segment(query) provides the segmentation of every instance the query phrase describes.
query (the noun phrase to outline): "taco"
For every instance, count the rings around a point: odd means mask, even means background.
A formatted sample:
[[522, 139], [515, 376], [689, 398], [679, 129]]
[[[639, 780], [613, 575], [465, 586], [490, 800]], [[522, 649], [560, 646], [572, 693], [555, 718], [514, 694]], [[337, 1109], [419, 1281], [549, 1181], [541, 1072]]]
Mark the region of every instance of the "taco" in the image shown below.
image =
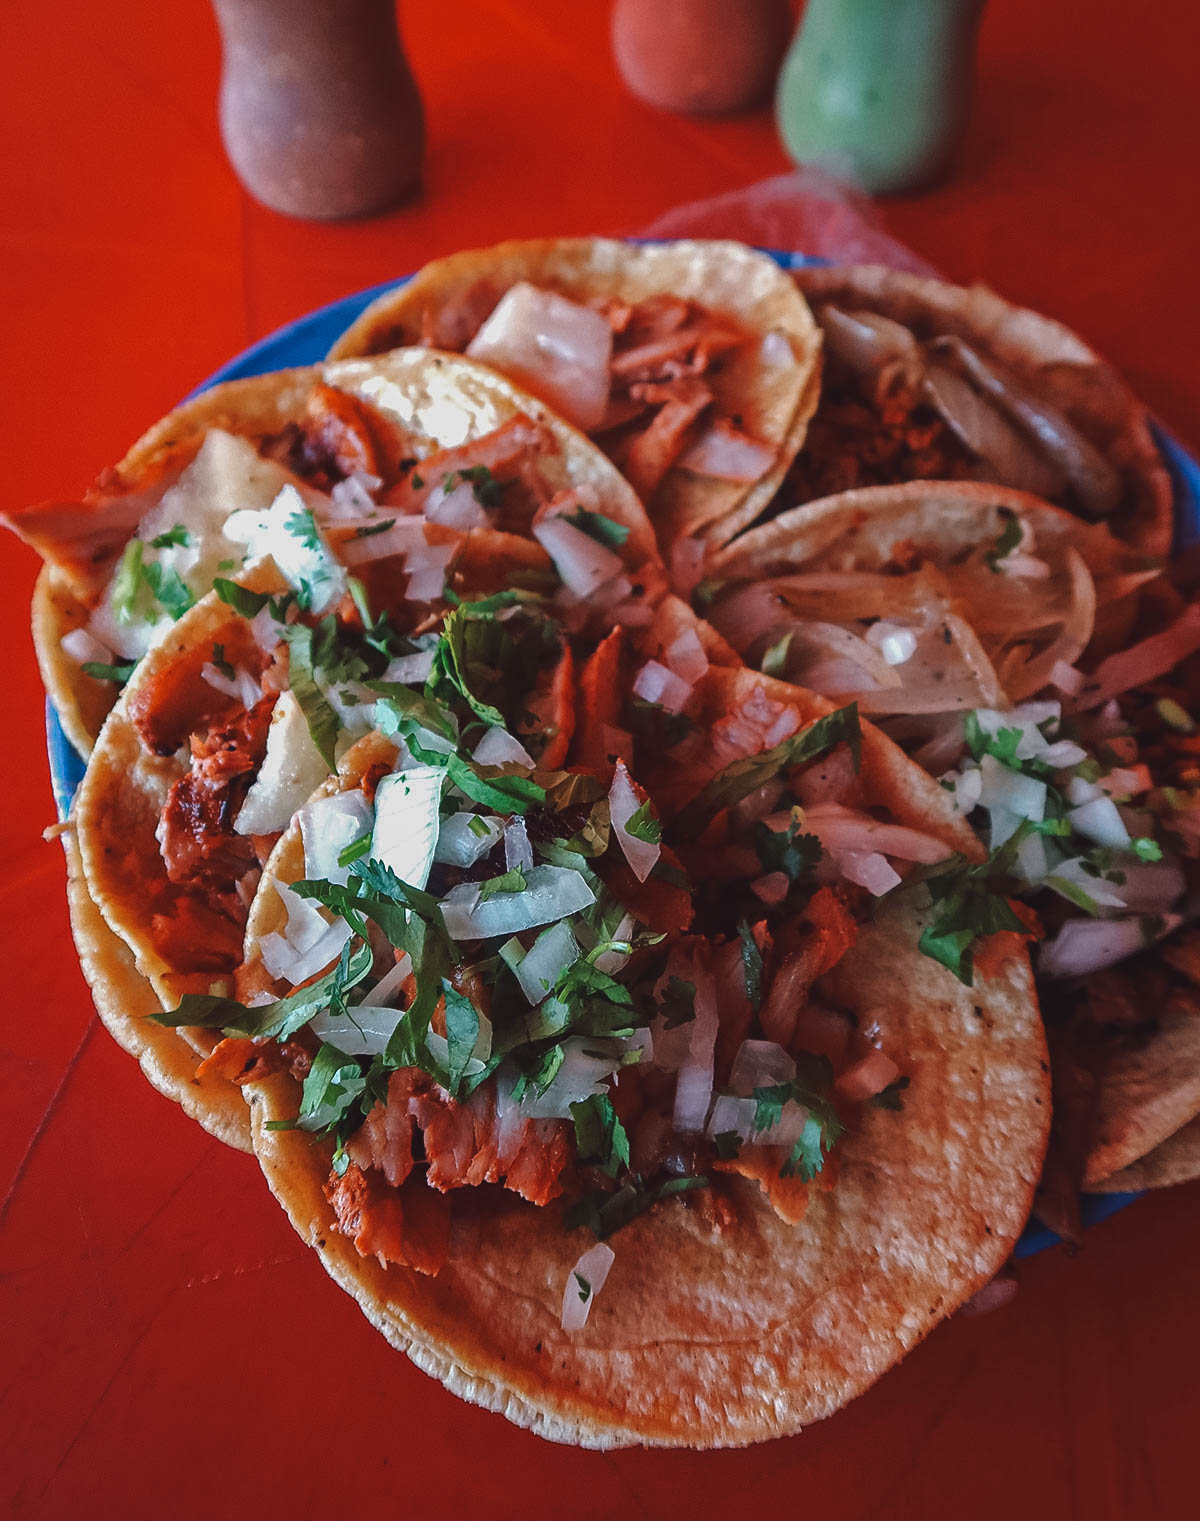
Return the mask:
[[[532, 516], [568, 486], [578, 491], [581, 510], [599, 491], [612, 529], [578, 514], [593, 536], [605, 530], [627, 564], [638, 566], [654, 554], [653, 534], [636, 499], [600, 456], [540, 404], [495, 374], [460, 358], [410, 354], [290, 371], [230, 382], [207, 391], [158, 422], [78, 503], [49, 502], [21, 510], [3, 520], [47, 559], [35, 592], [32, 629], [44, 681], [68, 737], [85, 758], [132, 667], [219, 578], [237, 578], [243, 566], [270, 546], [323, 605], [344, 579], [328, 563], [326, 539], [348, 543], [345, 564], [369, 582], [384, 574], [393, 586], [406, 549], [415, 556], [414, 573], [434, 583], [449, 543], [468, 540], [460, 552], [485, 567], [484, 529], [530, 538]], [[434, 525], [427, 552], [408, 542], [409, 519], [420, 512]], [[603, 578], [602, 542], [576, 575]], [[305, 513], [317, 511], [320, 543], [305, 544]], [[226, 521], [240, 511], [241, 539], [225, 534]], [[549, 566], [548, 554], [529, 544], [534, 562]], [[555, 527], [550, 535], [575, 542]], [[393, 514], [404, 520], [387, 532]]]
[[[614, 616], [649, 618], [662, 586], [647, 522], [629, 486], [587, 441], [548, 414], [536, 420], [509, 384], [468, 362], [416, 354], [338, 366], [338, 378], [371, 373], [389, 389], [389, 406], [406, 413], [409, 444], [423, 415], [422, 452], [385, 491], [376, 476], [346, 478], [353, 492], [286, 486], [264, 513], [240, 508], [221, 531], [249, 544], [248, 563], [170, 624], [135, 669], [97, 742], [71, 812], [88, 889], [106, 924], [134, 954], [105, 975], [141, 1002], [143, 977], [165, 1007], [187, 991], [220, 989], [239, 963], [246, 914], [262, 864], [279, 834], [352, 738], [372, 729], [380, 700], [417, 702], [432, 670], [439, 631], [462, 596], [545, 597], [582, 641]], [[572, 652], [562, 641], [544, 652], [537, 708], [521, 715], [522, 734], [555, 733], [564, 747]], [[190, 1084], [213, 1042], [171, 1032], [172, 1060]], [[77, 937], [84, 960], [99, 967], [86, 923]], [[491, 527], [496, 519], [528, 534]]]
[[943, 906], [928, 948], [969, 979], [973, 926], [991, 926], [991, 895], [1021, 899], [1040, 940], [1034, 960], [1056, 1068], [1056, 1122], [1046, 1189], [1056, 1224], [1077, 1208], [1078, 1186], [1094, 1187], [1157, 1147], [1200, 1111], [1200, 967], [1186, 923], [1200, 878], [1196, 712], [1200, 702], [1200, 610], [1180, 576], [1149, 571], [1107, 529], [1021, 494], [977, 484], [928, 483], [863, 489], [795, 510], [747, 534], [715, 561], [704, 604], [714, 623], [746, 657], [820, 689], [834, 701], [854, 700], [937, 776], [991, 847], [987, 870], [936, 885]]
[[[383, 735], [361, 739], [275, 846], [252, 911], [237, 1000], [193, 996], [162, 1020], [224, 1029], [216, 1057], [249, 1077], [256, 1154], [297, 1229], [385, 1335], [453, 1390], [553, 1439], [589, 1444], [737, 1445], [797, 1430], [860, 1392], [995, 1271], [1009, 1252], [1032, 1196], [1048, 1122], [1044, 1053], [1026, 957], [1018, 940], [1004, 948], [995, 977], [971, 993], [915, 948], [923, 923], [910, 898], [884, 900], [866, 856], [897, 882], [971, 838], [930, 807], [935, 788], [854, 713], [722, 661], [721, 645], [676, 604], [643, 632], [614, 631], [586, 660], [566, 770], [532, 753], [486, 778], [462, 767], [480, 705], [509, 716], [524, 703], [520, 681], [482, 660]], [[808, 833], [807, 823], [835, 798], [864, 838], [858, 852]], [[300, 947], [328, 935], [320, 970]], [[334, 821], [344, 821], [353, 843], [334, 853]], [[496, 610], [464, 603], [463, 615], [488, 623]]]
[[810, 302], [826, 343], [821, 398], [800, 454], [778, 500], [781, 509], [851, 489], [923, 479], [979, 480], [1035, 493], [1088, 519], [1106, 521], [1118, 536], [1153, 556], [1168, 553], [1172, 536], [1172, 494], [1168, 474], [1151, 434], [1146, 411], [1115, 372], [1063, 325], [1006, 302], [982, 286], [964, 288], [876, 266], [799, 269], [793, 277]]
[[628, 477], [649, 510], [665, 554], [687, 535], [722, 543], [757, 517], [774, 493], [802, 440], [818, 394], [820, 341], [809, 311], [788, 278], [770, 258], [737, 243], [684, 241], [641, 245], [597, 238], [513, 241], [436, 260], [401, 287], [379, 298], [332, 348], [331, 357], [374, 354], [413, 343], [470, 354], [511, 376], [592, 436]]

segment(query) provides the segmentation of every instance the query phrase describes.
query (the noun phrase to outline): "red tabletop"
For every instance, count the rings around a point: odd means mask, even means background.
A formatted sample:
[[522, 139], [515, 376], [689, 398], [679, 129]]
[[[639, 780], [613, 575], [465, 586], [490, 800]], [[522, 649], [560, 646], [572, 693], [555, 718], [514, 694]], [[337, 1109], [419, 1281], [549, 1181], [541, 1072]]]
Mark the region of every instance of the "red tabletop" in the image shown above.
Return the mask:
[[[18, 1516], [309, 1516], [395, 1508], [497, 1517], [811, 1515], [830, 1521], [958, 1516], [1095, 1521], [1197, 1514], [1193, 1473], [1200, 1325], [1193, 1294], [1200, 1238], [1197, 1186], [1150, 1196], [1092, 1232], [1075, 1260], [1056, 1250], [1023, 1265], [1016, 1301], [992, 1316], [951, 1321], [861, 1401], [800, 1437], [743, 1453], [595, 1455], [554, 1447], [453, 1399], [386, 1346], [293, 1235], [249, 1158], [223, 1149], [153, 1091], [97, 1024], [68, 939], [60, 852], [39, 837], [52, 816], [26, 607], [36, 568], [31, 554], [4, 541], [0, 611], [10, 718], [0, 808], [0, 934], [6, 953], [0, 1120], [0, 1278], [4, 1293], [0, 1489]], [[6, 8], [7, 84], [0, 98], [0, 235], [6, 266], [5, 504], [75, 491], [219, 362], [285, 319], [457, 247], [521, 234], [633, 231], [672, 205], [740, 185], [785, 168], [767, 112], [718, 123], [667, 118], [627, 99], [613, 73], [601, 0], [407, 0], [404, 26], [431, 123], [426, 195], [406, 210], [359, 225], [300, 224], [261, 210], [241, 193], [223, 157], [214, 119], [219, 48], [203, 1], [60, 0]], [[955, 278], [977, 277], [1069, 321], [1121, 366], [1170, 425], [1200, 442], [1199, 204], [1194, 195], [1196, 10], [1189, 0], [1164, 0], [1140, 13], [1114, 0], [1079, 7], [1004, 0], [984, 22], [979, 101], [957, 177], [941, 190], [887, 206], [892, 229]]]

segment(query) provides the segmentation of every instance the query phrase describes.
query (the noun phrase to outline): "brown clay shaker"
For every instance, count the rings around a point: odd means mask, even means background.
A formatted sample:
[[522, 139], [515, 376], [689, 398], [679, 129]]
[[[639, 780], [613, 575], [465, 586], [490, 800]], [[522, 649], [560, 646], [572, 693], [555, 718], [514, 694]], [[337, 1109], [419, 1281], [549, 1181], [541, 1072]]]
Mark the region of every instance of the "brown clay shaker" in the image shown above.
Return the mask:
[[400, 41], [392, 0], [212, 0], [224, 45], [219, 117], [222, 135], [232, 165], [248, 191], [266, 206], [296, 217], [330, 219], [364, 215], [385, 209], [417, 187], [425, 139], [421, 102]]
[[714, 114], [738, 111], [756, 104], [770, 92], [793, 26], [789, 0], [616, 0], [612, 20], [613, 52], [623, 80], [632, 93], [656, 107], [680, 113]]

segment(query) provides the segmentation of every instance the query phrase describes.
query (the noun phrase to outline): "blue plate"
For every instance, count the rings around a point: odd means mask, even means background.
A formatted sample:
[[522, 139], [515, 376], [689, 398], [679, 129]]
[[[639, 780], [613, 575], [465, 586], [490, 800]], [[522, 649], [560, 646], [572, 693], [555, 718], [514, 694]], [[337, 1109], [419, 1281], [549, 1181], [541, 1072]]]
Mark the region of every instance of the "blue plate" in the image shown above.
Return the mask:
[[[355, 293], [309, 313], [269, 334], [221, 367], [190, 394], [196, 395], [219, 383], [321, 361], [338, 336], [380, 295], [406, 282], [402, 279]], [[1176, 502], [1176, 549], [1182, 549], [1200, 541], [1200, 464], [1164, 429], [1154, 426], [1155, 437], [1171, 472]], [[53, 792], [60, 817], [65, 817], [85, 766], [64, 733], [52, 705], [48, 701], [46, 718], [47, 740]], [[1089, 1226], [1104, 1220], [1139, 1196], [1134, 1193], [1084, 1196], [1083, 1221]], [[1030, 1256], [1056, 1243], [1060, 1239], [1043, 1226], [1031, 1224], [1020, 1239], [1014, 1255], [1019, 1258]], [[786, 270], [829, 261], [766, 250]]]

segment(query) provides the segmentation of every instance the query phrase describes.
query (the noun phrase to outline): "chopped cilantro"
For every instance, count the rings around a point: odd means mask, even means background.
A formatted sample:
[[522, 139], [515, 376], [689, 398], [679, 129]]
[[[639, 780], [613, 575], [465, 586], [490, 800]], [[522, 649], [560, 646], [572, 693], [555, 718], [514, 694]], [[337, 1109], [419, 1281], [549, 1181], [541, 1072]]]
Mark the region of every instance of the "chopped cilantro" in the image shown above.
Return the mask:
[[1196, 732], [1196, 724], [1193, 718], [1181, 704], [1171, 698], [1160, 698], [1155, 703], [1155, 708], [1158, 715], [1167, 726], [1178, 733], [1189, 735]]
[[117, 623], [128, 625], [134, 620], [134, 607], [142, 581], [142, 566], [144, 547], [142, 540], [134, 538], [127, 543], [121, 557], [113, 582], [111, 601]]
[[335, 746], [340, 727], [336, 712], [329, 703], [316, 679], [316, 657], [314, 651], [314, 630], [301, 622], [281, 628], [281, 635], [289, 647], [289, 686], [305, 717], [313, 742], [331, 771], [335, 770]]
[[114, 682], [121, 685], [127, 682], [136, 667], [136, 661], [111, 664], [90, 661], [82, 663], [81, 670], [83, 674], [98, 680]]
[[285, 520], [284, 529], [307, 549], [318, 551], [322, 548], [322, 541], [311, 509], [303, 508], [293, 513]]
[[608, 549], [615, 551], [620, 549], [627, 541], [630, 531], [628, 527], [614, 521], [606, 516], [580, 506], [574, 512], [564, 515], [564, 520]]
[[785, 671], [793, 635], [790, 631], [766, 650], [760, 661], [760, 668], [764, 674], [774, 677], [782, 677]]
[[272, 601], [272, 596], [268, 593], [261, 593], [253, 591], [227, 579], [217, 577], [213, 583], [213, 587], [219, 598], [243, 617], [251, 619]]
[[542, 787], [526, 777], [515, 775], [500, 775], [485, 777], [480, 769], [460, 755], [431, 750], [421, 744], [416, 736], [417, 724], [411, 719], [401, 718], [397, 728], [413, 758], [426, 765], [439, 766], [445, 769], [452, 784], [473, 801], [494, 809], [499, 813], [526, 813], [530, 807], [545, 802], [545, 793]]
[[[447, 495], [461, 483], [469, 483], [477, 502], [486, 509], [495, 509], [501, 505], [504, 485], [497, 480], [489, 467], [481, 464], [450, 471], [441, 484]], [[418, 484], [418, 479], [414, 477], [414, 484]]]
[[234, 679], [235, 673], [233, 666], [226, 658], [224, 647], [221, 643], [214, 643], [212, 663], [218, 672], [230, 680]]
[[585, 1165], [600, 1166], [610, 1177], [616, 1177], [622, 1166], [628, 1167], [630, 1159], [629, 1141], [624, 1127], [609, 1097], [602, 1094], [594, 1094], [585, 1099], [571, 1104], [578, 1160]]
[[369, 831], [343, 848], [338, 854], [338, 866], [344, 869], [349, 867], [354, 862], [361, 859], [369, 853], [372, 842], [372, 835]]
[[805, 818], [801, 809], [794, 807], [785, 830], [773, 830], [760, 821], [755, 832], [755, 848], [765, 873], [782, 872], [793, 882], [809, 875], [821, 861], [822, 851], [819, 839], [814, 835], [801, 833]]
[[365, 1079], [357, 1062], [329, 1044], [322, 1043], [303, 1084], [299, 1115], [301, 1119], [319, 1116], [328, 1124], [341, 1117], [355, 1104], [365, 1088]]
[[525, 891], [528, 885], [525, 877], [519, 869], [515, 868], [500, 875], [490, 878], [481, 884], [479, 892], [479, 901], [483, 902], [497, 895]]
[[973, 946], [978, 938], [1002, 931], [1025, 932], [1026, 927], [1014, 911], [1005, 892], [997, 889], [996, 882], [1009, 872], [1022, 842], [1037, 830], [1031, 822], [1025, 819], [1006, 843], [994, 850], [985, 862], [967, 867], [960, 857], [928, 876], [926, 882], [938, 912], [920, 936], [919, 950], [947, 967], [967, 986], [973, 985]]
[[579, 1297], [581, 1301], [586, 1304], [591, 1296], [591, 1283], [576, 1270], [572, 1275], [579, 1287]]
[[183, 524], [176, 524], [170, 529], [154, 537], [150, 542], [152, 547], [158, 549], [163, 549], [173, 546], [189, 547], [191, 542], [191, 537], [189, 532]]
[[571, 1230], [582, 1226], [590, 1229], [597, 1238], [602, 1240], [611, 1236], [661, 1200], [685, 1192], [709, 1186], [709, 1180], [705, 1175], [670, 1178], [658, 1184], [648, 1185], [635, 1181], [626, 1184], [614, 1194], [592, 1194], [583, 1196], [564, 1211], [563, 1222], [566, 1229]]
[[659, 1007], [664, 1019], [664, 1029], [671, 1030], [695, 1018], [695, 985], [672, 974], [659, 998]]
[[629, 818], [625, 826], [625, 832], [633, 838], [646, 843], [660, 843], [662, 836], [662, 825], [653, 812], [650, 800], [646, 799]]
[[377, 523], [360, 526], [352, 536], [356, 539], [361, 539], [382, 533], [394, 526], [395, 519], [391, 517], [384, 517]]
[[1005, 525], [992, 548], [984, 556], [985, 562], [993, 573], [1001, 574], [1001, 562], [1020, 545], [1022, 537], [1022, 526], [1016, 513], [1008, 508], [1001, 508], [1000, 512], [1005, 521]]
[[747, 998], [752, 1009], [757, 1012], [761, 1004], [761, 994], [763, 974], [763, 958], [748, 921], [743, 917], [738, 924], [738, 933], [740, 941], [744, 980]]
[[1148, 837], [1138, 837], [1131, 840], [1130, 850], [1143, 862], [1158, 862], [1162, 860], [1163, 854], [1161, 846], [1154, 840]]
[[781, 1169], [780, 1176], [798, 1176], [804, 1181], [811, 1181], [823, 1168], [825, 1159], [843, 1132], [844, 1127], [829, 1097], [833, 1079], [832, 1065], [826, 1057], [799, 1052], [797, 1059], [797, 1075], [793, 1082], [756, 1088], [753, 1095], [756, 1101], [755, 1128], [764, 1132], [780, 1121], [787, 1104], [793, 1103], [803, 1107], [807, 1113], [801, 1134]]
[[443, 978], [442, 987], [445, 1003], [446, 1037], [448, 1048], [448, 1081], [445, 1085], [452, 1096], [457, 1095], [466, 1067], [472, 1056], [479, 1034], [479, 1014], [471, 1000], [457, 990]]
[[193, 606], [196, 599], [176, 571], [172, 568], [165, 568], [157, 563], [141, 564], [141, 576], [160, 605], [176, 620]]

